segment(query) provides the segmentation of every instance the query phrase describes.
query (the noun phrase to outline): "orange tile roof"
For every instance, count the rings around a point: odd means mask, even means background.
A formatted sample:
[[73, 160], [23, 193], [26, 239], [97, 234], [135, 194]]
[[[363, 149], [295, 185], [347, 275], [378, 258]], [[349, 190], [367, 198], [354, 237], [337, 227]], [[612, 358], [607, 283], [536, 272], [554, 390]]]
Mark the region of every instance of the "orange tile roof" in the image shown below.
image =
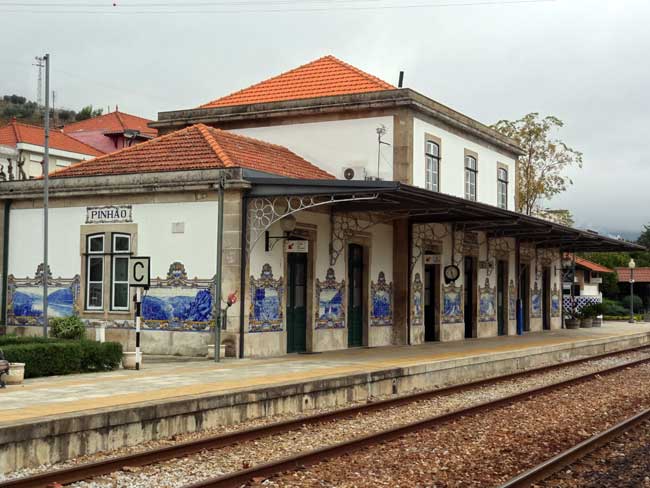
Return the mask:
[[364, 72], [332, 56], [328, 55], [284, 73], [203, 105], [198, 108], [209, 108], [291, 100], [369, 92], [396, 89], [393, 85], [389, 84], [374, 76]]
[[287, 177], [307, 179], [334, 179], [332, 175], [320, 169], [284, 147], [214, 128], [201, 124], [197, 124], [175, 132], [93, 159], [72, 165], [52, 173], [52, 177], [75, 177], [109, 175], [238, 167], [251, 169]]
[[67, 125], [62, 129], [64, 133], [69, 133], [85, 131], [122, 132], [127, 129], [137, 130], [144, 134], [155, 137], [158, 134], [156, 129], [148, 127], [148, 124], [151, 120], [121, 112], [117, 110], [107, 114], [76, 122]]
[[[650, 267], [639, 267], [634, 269], [634, 278], [635, 282], [650, 283]], [[630, 269], [626, 267], [617, 267], [615, 269], [618, 276], [618, 282], [630, 282]]]
[[[0, 129], [0, 144], [5, 145], [14, 146], [18, 143], [23, 143], [43, 146], [45, 137], [43, 128], [18, 122], [14, 120]], [[51, 130], [49, 142], [50, 148], [83, 154], [91, 156], [100, 156], [104, 153], [65, 134], [59, 130]]]
[[577, 265], [595, 272], [608, 273], [612, 273], [615, 271], [611, 269], [583, 258], [577, 257], [576, 255], [575, 261]]

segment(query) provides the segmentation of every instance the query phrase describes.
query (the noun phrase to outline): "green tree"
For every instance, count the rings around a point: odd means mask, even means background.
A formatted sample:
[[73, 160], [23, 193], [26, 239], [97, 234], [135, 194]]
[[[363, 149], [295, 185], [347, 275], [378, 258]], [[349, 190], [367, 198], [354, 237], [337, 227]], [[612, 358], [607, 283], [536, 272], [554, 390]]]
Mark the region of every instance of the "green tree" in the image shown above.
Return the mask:
[[650, 250], [650, 225], [644, 225], [644, 229], [637, 240], [637, 244], [641, 245], [645, 247]]
[[530, 215], [538, 211], [542, 199], [548, 199], [564, 190], [574, 182], [563, 172], [568, 168], [575, 165], [582, 168], [582, 153], [567, 146], [563, 141], [553, 138], [552, 133], [565, 125], [561, 120], [553, 116], [540, 117], [538, 113], [530, 113], [516, 121], [501, 120], [491, 127], [512, 139], [524, 150], [525, 154], [519, 157], [517, 167], [517, 210], [525, 214]]
[[76, 115], [75, 120], [80, 121], [88, 119], [99, 116], [103, 114], [103, 109], [93, 109], [93, 105], [87, 105], [80, 110]]

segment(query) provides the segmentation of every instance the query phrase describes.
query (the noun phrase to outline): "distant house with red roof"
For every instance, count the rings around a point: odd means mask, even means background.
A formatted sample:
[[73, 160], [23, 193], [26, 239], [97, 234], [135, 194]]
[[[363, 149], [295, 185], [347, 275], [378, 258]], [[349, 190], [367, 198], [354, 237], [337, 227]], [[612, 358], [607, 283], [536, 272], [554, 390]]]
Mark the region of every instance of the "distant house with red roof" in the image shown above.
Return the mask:
[[[21, 170], [26, 178], [38, 177], [42, 175], [42, 165], [44, 150], [45, 133], [42, 127], [21, 123], [14, 119], [7, 125], [0, 127], [0, 161], [1, 169], [6, 178], [22, 178]], [[93, 158], [105, 153], [70, 136], [59, 130], [51, 130], [49, 144], [50, 164], [50, 171], [68, 166], [73, 163]]]
[[[575, 267], [576, 271], [574, 279], [574, 296], [603, 297], [599, 287], [602, 283], [602, 275], [615, 272], [614, 270], [606, 267], [594, 262], [581, 257], [575, 256]], [[569, 259], [572, 257], [569, 254]]]
[[105, 153], [112, 152], [148, 140], [157, 136], [157, 130], [148, 126], [151, 120], [122, 112], [117, 109], [113, 112], [81, 121], [68, 124], [62, 128], [64, 133]]

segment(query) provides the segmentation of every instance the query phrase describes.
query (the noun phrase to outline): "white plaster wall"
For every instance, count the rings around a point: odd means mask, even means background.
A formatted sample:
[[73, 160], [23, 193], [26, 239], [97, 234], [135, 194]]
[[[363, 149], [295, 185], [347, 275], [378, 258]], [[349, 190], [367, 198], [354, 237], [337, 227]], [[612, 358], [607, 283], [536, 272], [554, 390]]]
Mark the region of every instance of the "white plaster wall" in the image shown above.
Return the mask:
[[[80, 273], [80, 237], [79, 226], [85, 223], [86, 207], [65, 207], [63, 208], [50, 208], [49, 213], [49, 233], [48, 260], [52, 274], [57, 277], [71, 278]], [[9, 231], [9, 251], [8, 272], [18, 278], [33, 277], [39, 263], [43, 262], [43, 209], [11, 209]]]
[[[138, 254], [152, 256], [151, 267], [152, 276], [166, 277], [170, 264], [175, 261], [180, 261], [184, 264], [189, 278], [212, 278], [216, 273], [217, 233], [218, 204], [212, 200], [207, 202], [197, 202], [133, 205], [133, 221], [138, 224]], [[185, 233], [172, 233], [173, 222], [184, 222]]]
[[379, 175], [383, 180], [393, 180], [393, 117], [386, 116], [334, 121], [306, 123], [254, 128], [236, 129], [231, 132], [242, 134], [284, 146], [338, 178], [343, 179], [342, 170], [346, 167], [365, 167], [368, 176], [377, 177], [378, 142], [376, 129], [382, 125], [388, 130], [381, 140], [391, 144], [391, 146], [382, 145]]
[[[175, 261], [181, 261], [185, 266], [189, 277], [211, 278], [216, 273], [217, 206], [216, 202], [193, 202], [189, 203], [132, 204], [133, 223], [138, 224], [138, 255], [152, 256], [151, 267], [152, 277], [165, 277], [170, 264]], [[86, 223], [86, 206], [80, 207], [55, 207], [49, 209], [49, 264], [53, 275], [70, 278], [80, 273], [80, 226]], [[33, 276], [37, 265], [43, 261], [43, 209], [12, 209], [10, 217], [9, 242], [9, 261], [8, 272], [18, 277]], [[185, 222], [185, 232], [181, 234], [172, 234], [172, 222]]]
[[477, 201], [497, 206], [497, 162], [507, 165], [509, 178], [508, 191], [508, 210], [514, 210], [515, 163], [513, 158], [476, 143], [417, 118], [414, 118], [413, 141], [413, 185], [425, 188], [425, 134], [431, 134], [441, 139], [440, 184], [440, 192], [464, 198], [464, 150], [467, 149], [478, 153], [478, 168]]

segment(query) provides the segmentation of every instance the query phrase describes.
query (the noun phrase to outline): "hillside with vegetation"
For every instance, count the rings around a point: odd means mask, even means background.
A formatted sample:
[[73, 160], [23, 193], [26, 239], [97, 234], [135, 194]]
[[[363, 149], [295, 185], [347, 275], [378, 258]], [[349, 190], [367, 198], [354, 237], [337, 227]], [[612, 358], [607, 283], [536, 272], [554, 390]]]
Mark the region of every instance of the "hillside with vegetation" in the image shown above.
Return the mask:
[[[43, 125], [44, 108], [39, 106], [36, 102], [29, 100], [25, 97], [13, 94], [14, 95], [5, 95], [0, 98], [0, 125], [4, 125], [14, 118], [18, 121], [29, 124], [41, 126]], [[102, 115], [103, 109], [93, 109], [92, 105], [88, 105], [77, 111], [69, 109], [59, 108], [51, 111], [51, 117], [50, 122], [52, 127], [61, 127], [69, 123], [86, 119]]]

